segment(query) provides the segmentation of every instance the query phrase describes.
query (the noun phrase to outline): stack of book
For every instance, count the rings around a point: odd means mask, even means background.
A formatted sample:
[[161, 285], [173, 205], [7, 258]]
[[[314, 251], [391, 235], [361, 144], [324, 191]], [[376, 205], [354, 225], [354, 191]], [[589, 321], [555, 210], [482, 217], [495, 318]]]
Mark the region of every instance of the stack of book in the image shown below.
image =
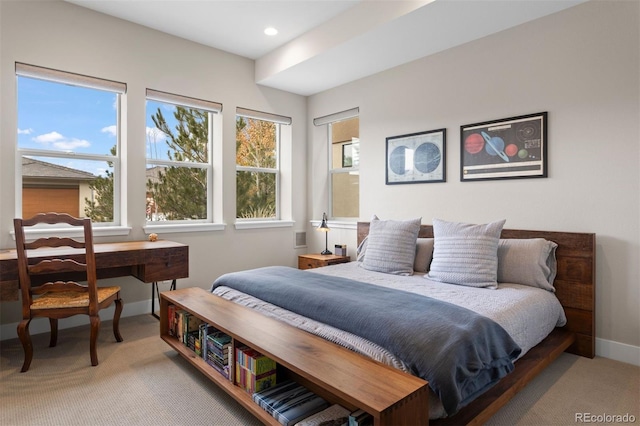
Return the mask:
[[276, 383], [276, 362], [260, 353], [254, 349], [246, 346], [236, 347], [236, 381], [237, 385], [243, 388], [250, 394], [266, 389], [272, 386]]
[[202, 340], [202, 356], [204, 360], [227, 378], [230, 378], [230, 371], [232, 356], [231, 357], [232, 347], [232, 337], [223, 332], [218, 330], [211, 326], [203, 325], [200, 329], [200, 337]]
[[314, 414], [327, 408], [329, 403], [303, 386], [291, 380], [288, 380], [263, 391], [257, 392], [253, 395], [253, 400], [271, 415], [280, 423], [285, 426], [291, 426], [304, 419]]

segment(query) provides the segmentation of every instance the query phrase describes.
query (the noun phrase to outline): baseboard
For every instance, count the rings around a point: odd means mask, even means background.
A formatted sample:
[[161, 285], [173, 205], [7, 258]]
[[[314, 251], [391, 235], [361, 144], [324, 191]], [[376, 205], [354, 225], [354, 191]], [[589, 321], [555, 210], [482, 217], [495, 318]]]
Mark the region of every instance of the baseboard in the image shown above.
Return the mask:
[[[151, 313], [151, 299], [148, 300], [130, 303], [125, 303], [121, 317], [133, 316]], [[58, 329], [64, 329], [89, 324], [89, 318], [85, 315], [77, 315], [75, 316], [59, 320]], [[43, 333], [49, 333], [50, 329], [48, 318], [36, 318], [30, 323], [29, 330], [31, 335]], [[17, 328], [18, 322], [9, 324], [2, 324], [0, 327], [0, 341], [17, 338]], [[100, 315], [101, 321], [105, 321], [112, 320], [115, 307], [113, 306], [100, 311]], [[159, 314], [159, 308], [157, 303], [155, 305], [156, 314]]]
[[640, 366], [640, 347], [617, 342], [598, 338], [596, 338], [596, 355], [599, 356], [630, 364]]

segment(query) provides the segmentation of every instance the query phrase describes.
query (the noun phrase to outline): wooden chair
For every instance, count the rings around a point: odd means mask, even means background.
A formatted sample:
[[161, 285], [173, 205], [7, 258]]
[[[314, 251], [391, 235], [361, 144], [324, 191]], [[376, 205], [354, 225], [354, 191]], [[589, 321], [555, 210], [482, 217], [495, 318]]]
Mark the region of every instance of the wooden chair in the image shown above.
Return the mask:
[[[113, 319], [113, 333], [118, 342], [123, 341], [119, 329], [119, 321], [123, 306], [119, 293], [120, 286], [98, 287], [91, 223], [89, 218], [75, 218], [67, 214], [49, 213], [40, 213], [29, 219], [14, 218], [14, 224], [22, 302], [22, 319], [16, 329], [24, 350], [25, 356], [21, 372], [26, 372], [29, 368], [34, 354], [29, 329], [29, 325], [32, 319], [38, 317], [48, 317], [51, 329], [50, 348], [57, 344], [58, 319], [83, 314], [90, 316], [90, 353], [92, 366], [98, 365], [96, 343], [100, 324], [99, 311], [115, 303], [115, 311]], [[41, 223], [52, 224], [64, 223], [76, 227], [82, 227], [84, 232], [84, 241], [58, 237], [40, 238], [35, 241], [26, 243], [24, 229]], [[86, 285], [81, 285], [76, 281], [86, 281]]]

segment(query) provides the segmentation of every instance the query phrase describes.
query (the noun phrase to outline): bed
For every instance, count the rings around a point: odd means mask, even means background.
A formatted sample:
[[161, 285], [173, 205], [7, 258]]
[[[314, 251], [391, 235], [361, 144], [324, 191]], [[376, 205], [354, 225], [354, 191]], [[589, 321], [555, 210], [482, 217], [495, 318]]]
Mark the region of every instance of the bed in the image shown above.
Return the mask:
[[[566, 349], [571, 352], [588, 357], [594, 357], [594, 330], [595, 234], [513, 230], [503, 229], [500, 225], [498, 232], [501, 241], [543, 240], [553, 243], [554, 267], [552, 291], [514, 283], [499, 282], [498, 292], [488, 288], [442, 283], [435, 274], [417, 269], [409, 276], [362, 268], [363, 260], [306, 271], [297, 271], [293, 274], [311, 274], [316, 281], [341, 280], [357, 289], [355, 283], [361, 282], [395, 292], [406, 292], [438, 299], [477, 313], [482, 317], [488, 317], [506, 331], [520, 350], [508, 349], [509, 355], [515, 362], [515, 367], [509, 368], [497, 384], [493, 381], [478, 392], [470, 392], [452, 405], [441, 389], [431, 394], [429, 412], [431, 417], [443, 424], [483, 422], [535, 375]], [[307, 317], [262, 300], [259, 293], [255, 297], [240, 289], [231, 288], [223, 281], [216, 280], [214, 294], [257, 310], [265, 315], [274, 317], [345, 347], [411, 374], [417, 374], [412, 363], [406, 362], [392, 350], [354, 332], [350, 332]], [[442, 254], [442, 248], [434, 250], [434, 226], [418, 224], [417, 238], [411, 248], [417, 254], [410, 267], [420, 269], [437, 264], [431, 259], [421, 261], [427, 265], [418, 266], [418, 253], [429, 249], [433, 255]], [[372, 222], [358, 222], [358, 245], [365, 248], [365, 262], [368, 250], [375, 257], [373, 236], [367, 241]], [[248, 276], [248, 283], [251, 288], [258, 278]], [[311, 294], [309, 301], [320, 298]], [[274, 291], [269, 284], [264, 287]], [[377, 221], [372, 225], [379, 226]]]

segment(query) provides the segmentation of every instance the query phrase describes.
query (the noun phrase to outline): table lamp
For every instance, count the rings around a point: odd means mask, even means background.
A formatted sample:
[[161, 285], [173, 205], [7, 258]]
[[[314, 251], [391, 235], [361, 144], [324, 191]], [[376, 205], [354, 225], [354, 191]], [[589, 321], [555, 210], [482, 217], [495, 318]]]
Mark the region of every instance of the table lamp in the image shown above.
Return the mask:
[[323, 213], [322, 221], [316, 230], [321, 231], [325, 233], [325, 250], [320, 253], [323, 255], [328, 255], [332, 254], [332, 252], [328, 250], [328, 233], [330, 229], [327, 224], [327, 222], [326, 213]]

